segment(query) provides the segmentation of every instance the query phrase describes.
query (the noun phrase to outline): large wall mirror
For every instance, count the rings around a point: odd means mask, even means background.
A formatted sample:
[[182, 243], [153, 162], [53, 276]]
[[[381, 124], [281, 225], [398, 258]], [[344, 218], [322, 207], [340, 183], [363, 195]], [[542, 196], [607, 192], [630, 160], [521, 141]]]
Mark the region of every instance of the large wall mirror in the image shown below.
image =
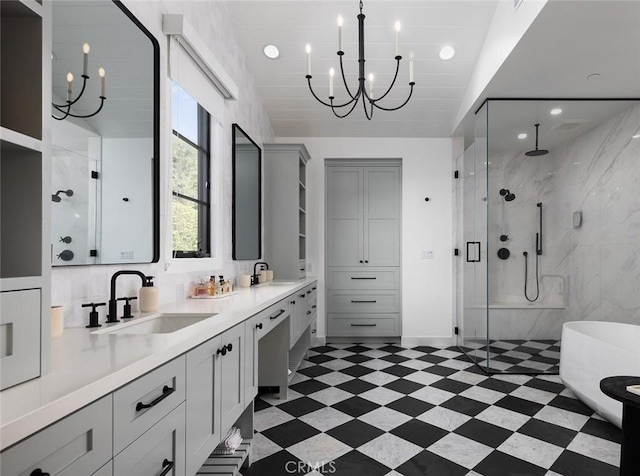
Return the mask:
[[62, 0], [53, 2], [52, 86], [53, 100], [52, 115], [59, 119], [52, 120], [52, 266], [156, 262], [159, 255], [159, 44], [149, 31], [119, 2], [104, 0], [84, 2]]
[[233, 250], [232, 255], [234, 260], [254, 260], [261, 259], [261, 150], [258, 146], [237, 124], [233, 124], [233, 234]]

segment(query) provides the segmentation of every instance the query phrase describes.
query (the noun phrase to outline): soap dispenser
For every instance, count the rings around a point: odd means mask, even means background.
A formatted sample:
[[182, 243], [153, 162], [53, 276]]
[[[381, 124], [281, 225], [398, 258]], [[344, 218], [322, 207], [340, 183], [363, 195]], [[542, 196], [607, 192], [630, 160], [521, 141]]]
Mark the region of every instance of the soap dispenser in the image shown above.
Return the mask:
[[152, 312], [157, 310], [159, 306], [160, 299], [159, 298], [159, 292], [158, 288], [154, 286], [153, 280], [154, 276], [145, 276], [145, 282], [139, 293], [139, 308], [141, 312]]

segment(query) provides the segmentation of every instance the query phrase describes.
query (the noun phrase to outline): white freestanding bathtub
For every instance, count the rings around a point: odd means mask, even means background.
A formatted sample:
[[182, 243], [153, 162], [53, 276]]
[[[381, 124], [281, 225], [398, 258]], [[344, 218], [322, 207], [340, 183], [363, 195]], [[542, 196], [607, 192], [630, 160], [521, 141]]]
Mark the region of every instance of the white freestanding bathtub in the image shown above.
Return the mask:
[[563, 324], [560, 366], [560, 376], [565, 385], [570, 389], [586, 404], [616, 426], [621, 427], [622, 415], [622, 404], [604, 395], [599, 386], [601, 379], [617, 375], [640, 376], [640, 325], [595, 321], [576, 321]]

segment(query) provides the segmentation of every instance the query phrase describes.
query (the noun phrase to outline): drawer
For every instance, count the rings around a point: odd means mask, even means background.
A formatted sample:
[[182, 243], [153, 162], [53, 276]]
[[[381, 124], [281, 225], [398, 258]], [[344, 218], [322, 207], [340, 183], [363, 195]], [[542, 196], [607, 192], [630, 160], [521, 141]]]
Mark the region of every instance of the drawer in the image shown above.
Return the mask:
[[259, 340], [290, 315], [290, 307], [288, 303], [288, 298], [273, 305], [257, 314], [251, 318], [252, 325], [257, 328], [257, 336]]
[[111, 394], [85, 407], [6, 450], [0, 455], [3, 476], [21, 476], [39, 473], [35, 470], [40, 469], [42, 474], [50, 474], [58, 476], [83, 476], [92, 475], [110, 460], [112, 455], [112, 407]]
[[328, 314], [328, 336], [359, 336], [363, 337], [372, 336], [400, 336], [400, 318], [399, 314], [381, 314], [374, 317], [367, 315], [341, 314]]
[[0, 391], [30, 379], [40, 376], [40, 339], [41, 294], [40, 289], [25, 290], [0, 293]]
[[118, 390], [113, 393], [113, 403], [114, 425], [113, 431], [114, 455], [118, 453], [181, 403], [185, 400], [185, 357], [181, 356], [148, 373]]
[[328, 313], [394, 313], [400, 311], [400, 292], [392, 290], [364, 291], [357, 292], [353, 291], [337, 291], [329, 291], [327, 299]]
[[384, 268], [377, 267], [375, 268], [329, 268], [327, 271], [327, 289], [400, 289], [400, 269], [396, 267]]
[[114, 468], [113, 476], [143, 476], [158, 475], [185, 476], [185, 434], [184, 430], [185, 412], [185, 404], [183, 403], [158, 422], [115, 457], [113, 463]]

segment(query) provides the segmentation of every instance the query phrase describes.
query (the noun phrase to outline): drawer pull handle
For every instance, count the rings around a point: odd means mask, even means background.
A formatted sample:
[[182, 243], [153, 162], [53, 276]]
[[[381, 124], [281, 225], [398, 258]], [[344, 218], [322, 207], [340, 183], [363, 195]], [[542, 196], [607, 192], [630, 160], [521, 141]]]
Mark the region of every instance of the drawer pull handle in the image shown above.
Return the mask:
[[306, 292], [307, 295], [311, 294], [311, 290], [309, 290], [307, 291]]
[[175, 388], [170, 387], [166, 385], [162, 389], [162, 394], [151, 402], [152, 403], [146, 404], [139, 401], [136, 406], [136, 411], [140, 411], [143, 409], [150, 408], [156, 405], [176, 391]]
[[294, 305], [297, 303], [295, 302], [297, 301], [293, 300], [289, 302], [291, 303], [290, 304]]
[[[270, 316], [270, 320], [274, 320], [281, 316], [286, 311], [283, 309], [281, 309], [278, 313], [272, 316]], [[295, 304], [295, 300], [293, 303]]]
[[374, 300], [351, 300], [351, 303], [375, 303], [378, 301]]
[[305, 298], [306, 296], [304, 293], [298, 296], [301, 298]]
[[315, 291], [317, 288], [316, 287], [312, 287], [312, 291]]
[[261, 323], [257, 324], [256, 323], [256, 328], [261, 329], [263, 328], [263, 324]]
[[313, 312], [310, 311], [307, 311], [306, 314], [309, 315]]
[[352, 327], [374, 327], [378, 325], [374, 323], [372, 324], [351, 324]]
[[50, 474], [48, 473], [43, 472], [40, 468], [37, 468], [30, 473], [30, 476], [50, 476]]
[[316, 305], [312, 305], [311, 307], [312, 309], [316, 309], [318, 307]]
[[375, 280], [378, 278], [376, 277], [351, 277], [352, 280]]
[[174, 466], [174, 462], [169, 460], [165, 458], [162, 464], [163, 469], [159, 476], [165, 476], [172, 470]]

